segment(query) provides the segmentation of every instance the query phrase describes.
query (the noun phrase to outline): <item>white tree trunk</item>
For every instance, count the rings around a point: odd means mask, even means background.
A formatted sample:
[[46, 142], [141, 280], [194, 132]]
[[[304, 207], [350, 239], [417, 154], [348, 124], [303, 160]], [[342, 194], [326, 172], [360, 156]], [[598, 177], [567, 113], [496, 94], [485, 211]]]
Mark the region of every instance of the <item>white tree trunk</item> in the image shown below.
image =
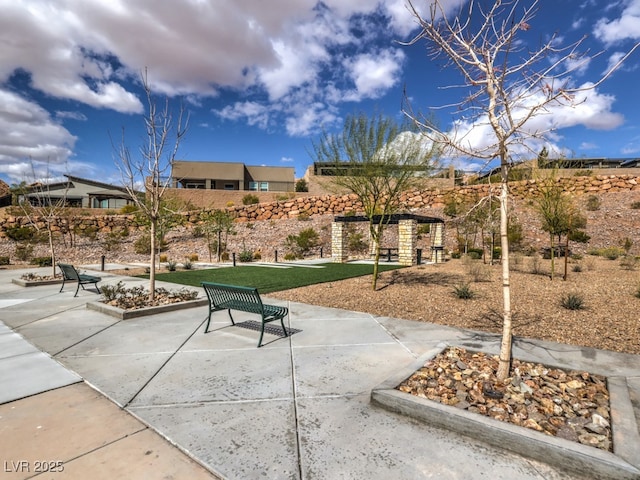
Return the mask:
[[502, 255], [502, 282], [503, 304], [503, 327], [498, 369], [497, 374], [498, 380], [508, 379], [511, 361], [512, 337], [512, 320], [510, 288], [509, 253], [508, 230], [508, 193], [507, 166], [503, 164], [503, 170], [500, 197], [500, 235]]

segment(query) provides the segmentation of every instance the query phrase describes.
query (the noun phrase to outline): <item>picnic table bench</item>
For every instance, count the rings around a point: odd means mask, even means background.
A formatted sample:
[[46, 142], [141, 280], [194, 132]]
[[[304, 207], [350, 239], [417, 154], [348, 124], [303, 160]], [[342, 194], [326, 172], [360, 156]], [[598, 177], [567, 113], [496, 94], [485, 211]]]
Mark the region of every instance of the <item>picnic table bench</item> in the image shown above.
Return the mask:
[[85, 291], [84, 285], [91, 283], [99, 294], [100, 292], [97, 286], [98, 282], [101, 281], [101, 277], [84, 274], [79, 273], [73, 265], [68, 264], [58, 263], [58, 266], [62, 272], [63, 280], [62, 286], [59, 293], [62, 291], [66, 282], [77, 282], [77, 287], [74, 296], [77, 296], [80, 286]]
[[212, 313], [221, 310], [227, 310], [233, 326], [235, 322], [231, 314], [231, 310], [236, 310], [256, 314], [261, 316], [261, 331], [258, 343], [258, 348], [261, 346], [266, 324], [273, 321], [280, 320], [284, 336], [288, 336], [283, 320], [288, 314], [288, 308], [263, 303], [259, 294], [257, 288], [220, 284], [209, 282], [201, 282], [207, 296], [209, 303], [209, 312], [205, 329], [206, 334], [209, 328]]

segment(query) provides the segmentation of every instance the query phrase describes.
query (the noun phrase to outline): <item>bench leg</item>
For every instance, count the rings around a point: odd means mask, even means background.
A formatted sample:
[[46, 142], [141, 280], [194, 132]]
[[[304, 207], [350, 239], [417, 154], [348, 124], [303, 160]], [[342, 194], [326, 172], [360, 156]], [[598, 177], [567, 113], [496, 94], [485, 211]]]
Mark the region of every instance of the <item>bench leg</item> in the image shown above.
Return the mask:
[[228, 309], [228, 313], [232, 323], [232, 325], [236, 325], [235, 324], [234, 320], [231, 314], [231, 309]]
[[60, 290], [59, 291], [60, 294], [63, 290], [65, 283], [65, 279], [63, 275], [63, 282]]
[[256, 347], [260, 348], [261, 347], [264, 331], [265, 326], [265, 322], [263, 320], [259, 341], [258, 342], [258, 346]]
[[[74, 293], [74, 297], [77, 297], [77, 295], [79, 291], [81, 284], [79, 281], [78, 283], [75, 294]], [[84, 290], [84, 287], [83, 288]]]
[[288, 337], [288, 334], [286, 328], [284, 324], [284, 318], [285, 317], [281, 318], [281, 324], [284, 334], [285, 337]]

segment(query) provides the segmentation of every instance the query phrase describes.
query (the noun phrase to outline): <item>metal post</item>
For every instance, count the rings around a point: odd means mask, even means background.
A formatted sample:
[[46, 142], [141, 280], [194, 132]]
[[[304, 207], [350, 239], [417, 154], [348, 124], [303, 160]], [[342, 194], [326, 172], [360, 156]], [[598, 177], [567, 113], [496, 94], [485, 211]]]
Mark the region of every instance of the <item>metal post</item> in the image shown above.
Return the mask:
[[279, 251], [275, 250], [275, 263], [278, 263], [278, 252]]
[[320, 247], [320, 258], [323, 258], [323, 247]]
[[233, 265], [235, 268], [236, 264], [236, 255], [234, 251], [232, 254]]
[[101, 271], [104, 271], [105, 269], [105, 255], [102, 255], [101, 258]]
[[391, 262], [391, 250], [389, 247], [387, 250], [387, 262]]
[[416, 252], [417, 260], [417, 264], [420, 265], [421, 265], [422, 261], [422, 249], [417, 249]]

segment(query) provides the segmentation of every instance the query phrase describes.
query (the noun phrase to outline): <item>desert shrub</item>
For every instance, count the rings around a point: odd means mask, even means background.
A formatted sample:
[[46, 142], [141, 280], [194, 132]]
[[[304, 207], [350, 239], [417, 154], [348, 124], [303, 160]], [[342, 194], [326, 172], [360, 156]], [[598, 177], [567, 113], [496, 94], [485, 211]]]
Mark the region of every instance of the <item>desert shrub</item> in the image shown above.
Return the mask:
[[624, 250], [619, 247], [606, 247], [602, 248], [591, 249], [587, 252], [591, 255], [604, 257], [610, 260], [615, 260], [624, 254]]
[[114, 251], [119, 248], [122, 237], [122, 233], [116, 231], [112, 231], [105, 235], [102, 244], [103, 248], [107, 251]]
[[493, 260], [497, 260], [501, 259], [502, 254], [502, 250], [501, 247], [494, 247], [492, 254], [492, 258]]
[[631, 255], [625, 255], [621, 258], [620, 263], [620, 265], [622, 269], [629, 270], [635, 270], [637, 266], [638, 262], [638, 260], [635, 256]]
[[192, 230], [192, 234], [194, 238], [201, 238], [205, 236], [205, 232], [202, 226], [198, 225], [195, 225]]
[[18, 260], [23, 261], [28, 260], [32, 256], [34, 248], [31, 244], [27, 244], [25, 245], [16, 245], [14, 255]]
[[309, 221], [310, 219], [309, 213], [303, 212], [299, 214], [297, 218], [300, 221]]
[[134, 243], [134, 252], [137, 254], [151, 254], [150, 236], [148, 234], [144, 234], [138, 238]]
[[347, 241], [349, 250], [356, 253], [364, 253], [368, 248], [368, 243], [364, 239], [364, 234], [357, 232], [353, 232], [348, 234]]
[[491, 276], [491, 271], [489, 266], [482, 263], [475, 262], [471, 262], [467, 264], [467, 274], [471, 277], [473, 282], [485, 282], [490, 280]]
[[286, 245], [296, 257], [301, 258], [310, 250], [318, 245], [319, 237], [318, 233], [312, 228], [301, 230], [298, 235], [289, 235], [286, 240]]
[[572, 271], [577, 273], [582, 272], [582, 265], [578, 263], [577, 263], [572, 266]]
[[159, 256], [159, 261], [163, 263], [167, 262], [168, 260], [168, 256], [165, 254], [163, 254]]
[[0, 265], [9, 265], [10, 263], [10, 258], [7, 256], [0, 256]]
[[49, 255], [49, 257], [36, 257], [32, 258], [31, 263], [32, 264], [37, 265], [40, 267], [48, 267], [52, 266], [52, 259]]
[[85, 228], [80, 228], [77, 225], [74, 229], [75, 232], [82, 237], [88, 239], [86, 240], [94, 241], [97, 239], [98, 229], [95, 225], [86, 225]]
[[308, 192], [308, 184], [306, 180], [302, 178], [302, 179], [297, 180], [295, 184], [295, 191], [298, 192]]
[[289, 200], [289, 196], [285, 194], [279, 194], [275, 196], [277, 202], [278, 201], [285, 201]]
[[259, 250], [254, 252], [253, 257], [254, 260], [260, 260], [262, 257], [261, 253]]
[[249, 205], [258, 204], [259, 202], [259, 197], [256, 195], [252, 194], [248, 194], [242, 197], [242, 204], [245, 205]]
[[515, 270], [519, 270], [521, 266], [522, 266], [524, 261], [524, 257], [521, 253], [517, 252], [510, 255], [510, 267]]
[[640, 201], [636, 201], [632, 203], [631, 202], [630, 208], [633, 209], [640, 209]]
[[138, 207], [137, 206], [133, 204], [129, 204], [122, 207], [121, 207], [119, 212], [124, 215], [127, 214], [131, 214], [137, 211]]
[[477, 260], [482, 258], [483, 256], [483, 249], [479, 248], [468, 248], [467, 251], [467, 256], [471, 259]]
[[191, 260], [188, 258], [187, 257], [183, 263], [183, 268], [186, 270], [190, 270], [193, 268], [193, 264]]
[[542, 274], [542, 260], [540, 256], [536, 254], [531, 257], [530, 264], [530, 270], [532, 274]]
[[566, 309], [571, 310], [581, 310], [586, 308], [584, 298], [581, 294], [577, 293], [566, 293], [561, 299], [561, 306]]
[[225, 206], [229, 208], [234, 206], [235, 205], [233, 201], [229, 201], [225, 204], [227, 205]]
[[633, 241], [630, 237], [626, 237], [624, 238], [619, 240], [619, 244], [624, 250], [627, 254], [631, 249], [633, 245]]
[[191, 262], [195, 262], [199, 260], [199, 258], [198, 254], [192, 254], [188, 257]]
[[600, 209], [601, 205], [601, 199], [596, 195], [589, 195], [586, 200], [586, 209], [589, 211], [596, 211]]
[[573, 241], [581, 243], [588, 243], [591, 238], [587, 233], [581, 230], [577, 230], [570, 232], [569, 237], [569, 238], [572, 242]]
[[104, 214], [108, 216], [118, 215], [117, 214], [118, 212], [116, 210], [112, 209], [107, 209]]
[[460, 259], [462, 256], [461, 252], [457, 250], [451, 252], [451, 258], [454, 259]]
[[177, 262], [172, 260], [168, 260], [170, 261], [167, 261], [167, 269], [170, 271], [175, 271], [177, 266]]
[[33, 227], [27, 226], [18, 226], [14, 227], [10, 227], [5, 230], [7, 237], [15, 241], [33, 241], [37, 235], [37, 231]]
[[583, 260], [583, 265], [587, 271], [594, 271], [596, 268], [596, 260], [592, 257], [585, 257], [584, 262]]
[[109, 302], [114, 300], [120, 295], [124, 294], [125, 290], [124, 284], [121, 280], [117, 284], [113, 285], [104, 285], [99, 289], [103, 295], [106, 302]]
[[475, 297], [475, 292], [471, 288], [469, 284], [463, 284], [455, 286], [453, 292], [456, 297], [460, 299], [471, 299]]
[[290, 252], [289, 252], [284, 255], [284, 260], [289, 261], [296, 260], [296, 255]]
[[243, 249], [239, 254], [238, 258], [240, 262], [251, 262], [253, 259], [253, 252], [249, 251], [251, 250]]
[[223, 251], [221, 254], [221, 260], [227, 262], [225, 261], [229, 261], [230, 257], [229, 253], [227, 251]]

